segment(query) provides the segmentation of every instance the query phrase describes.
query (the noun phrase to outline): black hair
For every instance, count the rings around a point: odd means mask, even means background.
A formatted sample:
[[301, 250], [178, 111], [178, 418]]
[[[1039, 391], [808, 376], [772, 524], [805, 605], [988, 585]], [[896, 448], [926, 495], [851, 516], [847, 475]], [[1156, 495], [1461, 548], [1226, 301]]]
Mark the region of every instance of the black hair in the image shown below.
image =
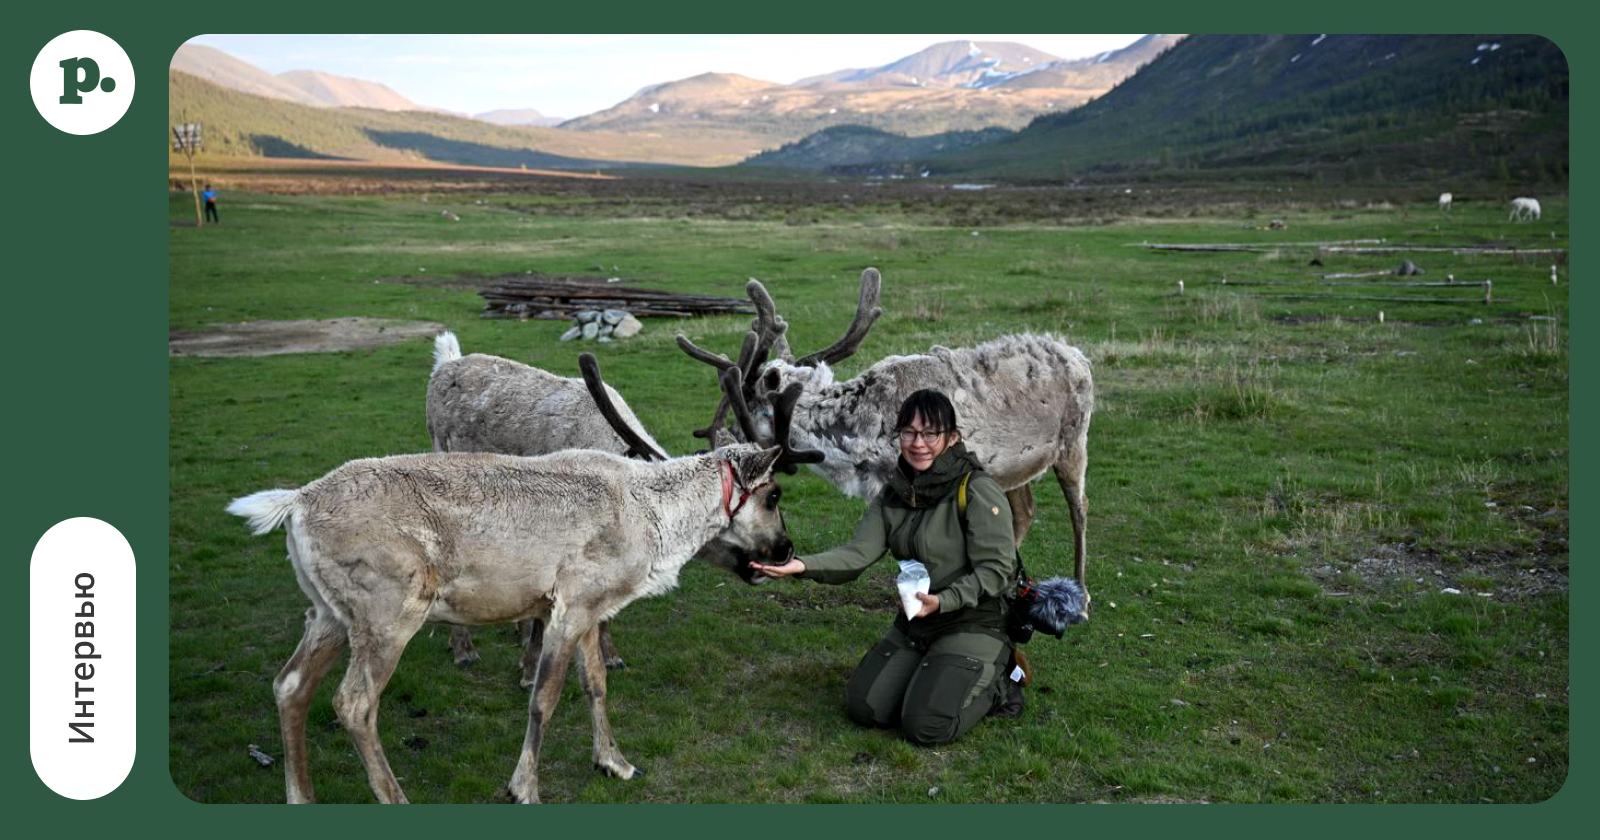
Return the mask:
[[903, 403], [899, 410], [894, 429], [898, 431], [907, 428], [919, 414], [926, 426], [946, 433], [959, 431], [954, 407], [948, 398], [940, 391], [929, 389], [922, 389], [911, 394]]

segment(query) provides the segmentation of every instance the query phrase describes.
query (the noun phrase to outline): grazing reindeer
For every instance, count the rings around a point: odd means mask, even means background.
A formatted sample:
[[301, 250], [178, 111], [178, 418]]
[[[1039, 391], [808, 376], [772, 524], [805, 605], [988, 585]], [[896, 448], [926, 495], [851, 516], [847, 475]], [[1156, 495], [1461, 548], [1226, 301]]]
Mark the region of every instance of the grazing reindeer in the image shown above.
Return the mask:
[[1541, 207], [1537, 199], [1526, 197], [1517, 197], [1512, 200], [1509, 220], [1519, 220], [1524, 219], [1539, 220], [1541, 216]]
[[[606, 709], [606, 674], [599, 648], [599, 624], [636, 599], [674, 589], [680, 568], [696, 554], [724, 566], [786, 562], [794, 551], [783, 524], [773, 470], [798, 454], [784, 448], [745, 444], [663, 462], [644, 462], [593, 450], [572, 450], [533, 458], [493, 454], [437, 453], [354, 460], [297, 490], [270, 490], [233, 500], [227, 511], [247, 518], [257, 535], [285, 525], [289, 559], [310, 606], [305, 635], [274, 683], [284, 745], [288, 802], [314, 802], [305, 741], [307, 712], [315, 689], [346, 646], [352, 660], [334, 698], [335, 711], [354, 741], [377, 799], [387, 804], [407, 801], [386, 760], [377, 731], [378, 700], [411, 637], [429, 620], [472, 625], [539, 617], [548, 622], [531, 693], [526, 737], [509, 789], [519, 803], [539, 802], [537, 766], [542, 740], [575, 652], [593, 720], [594, 763], [605, 772], [627, 780], [643, 772], [626, 760], [612, 736]], [[797, 388], [778, 400], [780, 429], [799, 394]], [[738, 392], [736, 373], [723, 379]], [[584, 359], [586, 379], [595, 362]]]
[[[1086, 496], [1087, 438], [1094, 402], [1090, 362], [1080, 351], [1049, 335], [1009, 335], [969, 349], [934, 347], [924, 354], [887, 357], [847, 382], [835, 382], [830, 365], [840, 356], [818, 354], [791, 362], [780, 358], [764, 365], [763, 349], [773, 347], [786, 326], [776, 317], [765, 289], [753, 280], [746, 290], [757, 304], [758, 316], [738, 363], [700, 349], [681, 334], [677, 343], [688, 355], [722, 369], [739, 369], [746, 385], [739, 395], [754, 416], [763, 418], [775, 395], [799, 384], [803, 389], [793, 416], [793, 438], [801, 445], [824, 452], [824, 460], [812, 467], [842, 493], [865, 498], [876, 496], [896, 467], [897, 452], [891, 441], [896, 412], [909, 393], [925, 387], [940, 390], [950, 398], [963, 422], [963, 439], [1008, 494], [1018, 546], [1023, 541], [1037, 510], [1028, 484], [1047, 469], [1053, 470], [1068, 504], [1074, 535], [1074, 572], [1081, 585], [1086, 579]], [[833, 346], [853, 352], [876, 317], [864, 288], [856, 316], [844, 339]], [[758, 424], [750, 441], [770, 440], [766, 427]]]
[[1439, 210], [1443, 212], [1449, 212], [1451, 208], [1453, 197], [1452, 193], [1448, 192], [1442, 192], [1438, 199]]
[[[637, 430], [649, 451], [638, 451], [623, 442], [598, 411], [582, 380], [565, 378], [509, 359], [483, 354], [462, 355], [457, 337], [449, 331], [437, 335], [426, 403], [427, 424], [435, 452], [481, 452], [528, 456], [542, 455], [568, 449], [593, 449], [664, 461], [661, 447], [648, 435], [619, 396], [610, 391], [624, 422]], [[518, 623], [523, 649], [521, 685], [531, 686], [542, 626], [537, 620]], [[451, 627], [450, 645], [455, 662], [465, 668], [479, 659], [467, 627]], [[601, 625], [600, 643], [608, 670], [626, 666], [614, 646], [607, 621]]]

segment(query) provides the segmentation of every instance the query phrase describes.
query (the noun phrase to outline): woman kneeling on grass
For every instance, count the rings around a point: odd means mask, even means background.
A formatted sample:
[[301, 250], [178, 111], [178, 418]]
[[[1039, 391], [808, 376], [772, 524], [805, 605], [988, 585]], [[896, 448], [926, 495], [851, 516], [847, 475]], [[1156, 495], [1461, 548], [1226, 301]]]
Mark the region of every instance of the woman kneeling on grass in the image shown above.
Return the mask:
[[[1016, 716], [1022, 708], [1021, 686], [1011, 679], [1014, 649], [1005, 632], [1006, 594], [1015, 590], [1019, 574], [1010, 509], [1003, 491], [962, 443], [952, 403], [940, 391], [919, 390], [901, 406], [895, 425], [901, 458], [889, 485], [871, 502], [851, 541], [830, 551], [772, 566], [752, 564], [752, 568], [770, 577], [797, 576], [833, 585], [853, 580], [887, 550], [898, 560], [920, 560], [931, 575], [931, 593], [917, 593], [922, 609], [910, 620], [901, 611], [889, 631], [863, 658], [848, 681], [846, 693], [850, 717], [865, 726], [899, 727], [917, 744], [940, 744], [957, 740], [988, 714]], [[966, 515], [957, 503], [964, 483], [967, 500]]]

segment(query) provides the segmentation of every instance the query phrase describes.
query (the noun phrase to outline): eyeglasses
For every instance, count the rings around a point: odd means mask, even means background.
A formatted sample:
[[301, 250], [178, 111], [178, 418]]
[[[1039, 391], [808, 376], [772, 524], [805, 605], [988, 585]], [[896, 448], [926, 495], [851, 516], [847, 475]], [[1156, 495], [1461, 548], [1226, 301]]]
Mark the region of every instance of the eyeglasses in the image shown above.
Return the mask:
[[905, 429], [898, 431], [897, 436], [902, 445], [910, 446], [920, 438], [924, 444], [930, 446], [937, 442], [946, 432], [942, 430], [926, 430]]

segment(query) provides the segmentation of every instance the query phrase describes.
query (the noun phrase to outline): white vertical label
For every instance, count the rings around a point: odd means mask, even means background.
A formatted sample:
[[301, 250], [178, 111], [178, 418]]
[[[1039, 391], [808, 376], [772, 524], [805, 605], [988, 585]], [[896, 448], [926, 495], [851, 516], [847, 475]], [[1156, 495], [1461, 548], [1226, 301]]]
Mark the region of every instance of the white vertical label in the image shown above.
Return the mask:
[[128, 775], [135, 757], [136, 591], [135, 559], [129, 543], [116, 528], [96, 518], [80, 517], [62, 521], [45, 533], [36, 544], [30, 567], [30, 743], [33, 769], [45, 784], [64, 797], [81, 800], [96, 799], [116, 789]]

